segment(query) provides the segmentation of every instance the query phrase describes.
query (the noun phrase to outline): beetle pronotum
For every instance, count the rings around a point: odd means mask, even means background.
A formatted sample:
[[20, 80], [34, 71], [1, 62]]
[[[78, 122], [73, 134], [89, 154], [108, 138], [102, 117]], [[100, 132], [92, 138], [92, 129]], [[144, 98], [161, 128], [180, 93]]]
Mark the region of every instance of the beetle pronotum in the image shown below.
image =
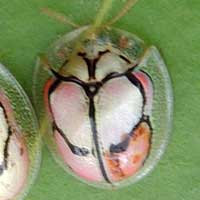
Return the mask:
[[[35, 101], [39, 111], [43, 110], [41, 117], [41, 124], [45, 126], [45, 137], [49, 147], [57, 159], [74, 174], [87, 182], [101, 186], [118, 186], [138, 180], [153, 167], [165, 148], [171, 123], [172, 99], [170, 82], [164, 63], [155, 47], [146, 48], [142, 40], [129, 32], [109, 27], [126, 13], [130, 5], [134, 5], [137, 1], [129, 0], [119, 14], [110, 21], [102, 25], [106, 14], [111, 6], [112, 1], [104, 1], [92, 26], [81, 27], [65, 35], [55, 42], [44, 56], [39, 58], [35, 74], [34, 90]], [[47, 9], [43, 9], [45, 13], [71, 25], [78, 26], [62, 15]], [[50, 72], [51, 76], [47, 75], [46, 70]]]

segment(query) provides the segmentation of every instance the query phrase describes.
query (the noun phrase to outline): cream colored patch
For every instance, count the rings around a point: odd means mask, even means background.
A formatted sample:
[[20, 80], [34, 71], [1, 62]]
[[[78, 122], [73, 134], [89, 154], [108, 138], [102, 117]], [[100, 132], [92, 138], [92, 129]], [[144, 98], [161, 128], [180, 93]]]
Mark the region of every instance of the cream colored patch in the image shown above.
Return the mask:
[[97, 64], [96, 69], [96, 76], [97, 80], [101, 80], [107, 76], [105, 75], [107, 75], [113, 72], [123, 73], [131, 67], [132, 66], [120, 58], [117, 54], [111, 53], [106, 53], [106, 54], [102, 56]]
[[68, 76], [74, 76], [84, 81], [88, 81], [89, 76], [88, 75], [88, 68], [83, 58], [77, 55], [74, 55], [74, 57], [72, 57], [66, 65], [60, 72], [62, 75], [63, 76], [67, 77]]

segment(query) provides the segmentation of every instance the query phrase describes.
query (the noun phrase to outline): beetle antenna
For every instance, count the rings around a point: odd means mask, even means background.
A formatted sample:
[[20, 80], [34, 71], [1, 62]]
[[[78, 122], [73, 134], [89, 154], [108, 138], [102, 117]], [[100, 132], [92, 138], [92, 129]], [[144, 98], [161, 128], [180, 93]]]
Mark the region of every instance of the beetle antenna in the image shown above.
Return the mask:
[[113, 0], [103, 0], [103, 3], [102, 3], [100, 8], [92, 25], [86, 32], [86, 37], [90, 37], [89, 38], [94, 35], [95, 35], [95, 34], [102, 25], [103, 22], [105, 18], [108, 13], [109, 10], [111, 9]]
[[115, 23], [127, 13], [138, 1], [139, 0], [127, 0], [127, 1], [124, 6], [114, 18], [108, 22], [106, 24], [104, 27], [110, 26]]
[[80, 40], [76, 43], [73, 53], [72, 51], [72, 56], [76, 55], [77, 49], [81, 49], [80, 48], [82, 44], [83, 40], [88, 39], [95, 39], [96, 37], [97, 32], [101, 29], [102, 25], [103, 22], [109, 10], [110, 8], [111, 10], [113, 0], [103, 0], [103, 1], [95, 19], [92, 25], [81, 35]]
[[103, 22], [103, 21], [105, 18], [109, 10], [111, 9], [113, 0], [104, 0], [98, 12], [93, 24], [93, 27], [96, 28], [100, 27]]
[[55, 19], [60, 22], [71, 26], [75, 28], [81, 27], [79, 25], [75, 23], [70, 19], [66, 16], [62, 14], [48, 8], [42, 8], [41, 11], [42, 13], [50, 17]]

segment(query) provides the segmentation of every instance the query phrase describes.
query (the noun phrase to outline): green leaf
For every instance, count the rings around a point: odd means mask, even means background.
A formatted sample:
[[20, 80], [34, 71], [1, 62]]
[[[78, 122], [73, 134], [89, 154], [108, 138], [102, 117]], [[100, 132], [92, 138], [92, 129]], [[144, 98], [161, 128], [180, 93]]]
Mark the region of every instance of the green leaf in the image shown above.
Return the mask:
[[[171, 76], [175, 102], [174, 109], [174, 121], [173, 132], [167, 152], [152, 173], [141, 181], [134, 185], [126, 188], [114, 191], [106, 191], [93, 188], [76, 180], [72, 177], [64, 172], [53, 160], [48, 151], [44, 148], [44, 159], [42, 163], [42, 168], [37, 182], [26, 199], [29, 200], [41, 200], [52, 199], [57, 200], [70, 199], [77, 200], [81, 199], [96, 200], [124, 199], [129, 200], [155, 200], [153, 199], [166, 200], [188, 199], [198, 200], [200, 195], [200, 175], [199, 171], [200, 161], [200, 94], [200, 27], [199, 23], [200, 15], [200, 4], [199, 0], [167, 0], [163, 1], [159, 0], [141, 0], [137, 4], [131, 11], [113, 26], [129, 31], [137, 35], [150, 45], [155, 45], [161, 53], [168, 67], [168, 70]], [[28, 95], [31, 97], [32, 79], [32, 74], [35, 64], [37, 55], [44, 52], [50, 44], [56, 40], [58, 36], [70, 31], [72, 28], [55, 21], [45, 16], [40, 14], [39, 8], [48, 7], [65, 14], [78, 24], [87, 24], [92, 21], [99, 5], [100, 1], [88, 0], [77, 0], [73, 1], [67, 0], [62, 1], [52, 0], [16, 0], [10, 1], [0, 0], [0, 51], [10, 52], [9, 54], [3, 57], [1, 62], [7, 66], [24, 88]], [[110, 19], [120, 9], [124, 1], [114, 0], [113, 10], [109, 14]]]

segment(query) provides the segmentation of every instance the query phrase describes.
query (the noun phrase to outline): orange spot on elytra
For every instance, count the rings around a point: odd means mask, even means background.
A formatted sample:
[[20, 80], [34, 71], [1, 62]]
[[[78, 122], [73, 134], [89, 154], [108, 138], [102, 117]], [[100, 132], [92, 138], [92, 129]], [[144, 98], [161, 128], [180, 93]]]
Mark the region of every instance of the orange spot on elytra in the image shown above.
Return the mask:
[[141, 160], [142, 156], [141, 154], [136, 154], [133, 158], [133, 160], [132, 160], [135, 165], [137, 163]]
[[132, 135], [127, 149], [123, 152], [117, 153], [113, 153], [107, 152], [105, 155], [105, 160], [107, 164], [108, 169], [112, 178], [112, 180], [117, 181], [124, 179], [133, 175], [143, 166], [143, 164], [149, 153], [150, 146], [151, 132], [149, 125], [145, 122], [141, 122], [139, 126], [137, 128]]
[[109, 167], [109, 169], [113, 175], [114, 176], [120, 178], [118, 179], [122, 179], [123, 175], [124, 176], [123, 172], [120, 167], [120, 162], [118, 158], [119, 157], [117, 157], [112, 154], [111, 155], [108, 153], [106, 153], [105, 159], [106, 159], [108, 167]]

